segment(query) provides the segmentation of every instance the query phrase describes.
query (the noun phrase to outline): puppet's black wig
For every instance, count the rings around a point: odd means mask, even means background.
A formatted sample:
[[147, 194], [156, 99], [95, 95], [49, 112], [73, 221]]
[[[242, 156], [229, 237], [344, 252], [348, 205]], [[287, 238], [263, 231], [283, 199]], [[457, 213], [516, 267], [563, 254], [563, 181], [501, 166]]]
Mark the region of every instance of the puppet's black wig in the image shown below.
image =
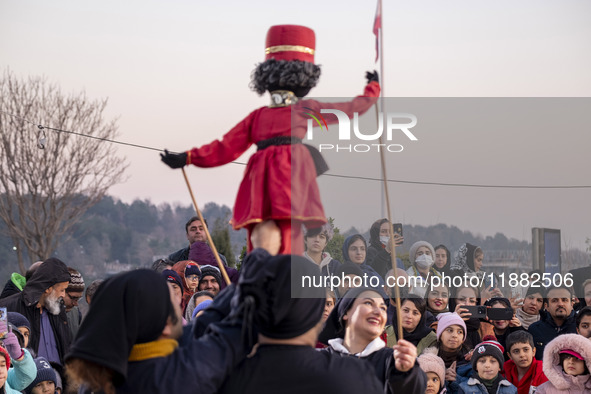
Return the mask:
[[291, 90], [299, 97], [305, 96], [317, 83], [321, 73], [320, 67], [312, 63], [296, 60], [289, 61], [283, 60], [270, 59], [259, 64], [251, 74], [251, 79], [250, 88], [261, 95], [267, 91], [280, 90]]

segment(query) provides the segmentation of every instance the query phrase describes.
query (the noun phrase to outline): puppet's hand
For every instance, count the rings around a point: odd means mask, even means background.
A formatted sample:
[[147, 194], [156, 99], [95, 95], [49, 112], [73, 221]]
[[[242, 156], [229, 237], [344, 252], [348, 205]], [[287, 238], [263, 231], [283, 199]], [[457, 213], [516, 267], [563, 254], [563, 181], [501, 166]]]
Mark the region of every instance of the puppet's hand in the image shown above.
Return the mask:
[[187, 153], [185, 152], [177, 154], [171, 153], [165, 149], [165, 153], [160, 155], [162, 161], [170, 167], [174, 169], [183, 167], [186, 165], [187, 157]]
[[369, 71], [366, 72], [366, 76], [367, 82], [368, 84], [374, 81], [379, 83], [379, 76], [377, 71], [375, 69], [373, 73]]

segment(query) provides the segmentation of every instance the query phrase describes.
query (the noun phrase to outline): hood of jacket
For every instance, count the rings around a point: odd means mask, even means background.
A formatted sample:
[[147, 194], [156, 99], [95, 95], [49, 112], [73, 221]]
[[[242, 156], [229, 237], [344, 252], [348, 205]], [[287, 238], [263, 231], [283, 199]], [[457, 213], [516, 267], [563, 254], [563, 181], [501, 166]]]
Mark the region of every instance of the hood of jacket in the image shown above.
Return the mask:
[[22, 293], [24, 301], [27, 307], [37, 304], [39, 300], [46, 290], [58, 283], [66, 282], [70, 282], [70, 275], [67, 266], [60, 260], [56, 258], [49, 258], [40, 265], [26, 284]]
[[558, 336], [546, 345], [543, 357], [543, 370], [546, 376], [555, 387], [561, 390], [565, 390], [571, 387], [591, 387], [590, 375], [584, 375], [574, 376], [568, 375], [564, 372], [560, 363], [560, 350], [567, 349], [573, 350], [582, 355], [585, 360], [586, 367], [591, 371], [591, 341], [588, 339], [578, 334], [563, 334]]

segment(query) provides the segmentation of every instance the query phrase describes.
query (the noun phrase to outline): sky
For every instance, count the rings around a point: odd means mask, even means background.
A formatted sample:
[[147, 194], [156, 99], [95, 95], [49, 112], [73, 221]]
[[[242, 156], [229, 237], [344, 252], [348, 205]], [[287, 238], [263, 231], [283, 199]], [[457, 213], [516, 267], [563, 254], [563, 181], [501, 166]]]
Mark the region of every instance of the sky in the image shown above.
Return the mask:
[[[271, 24], [301, 24], [316, 30], [316, 63], [322, 66], [322, 77], [310, 97], [352, 97], [363, 92], [365, 71], [375, 69], [375, 40], [372, 29], [376, 3], [368, 1], [227, 1], [223, 2], [187, 1], [0, 1], [0, 68], [9, 68], [18, 76], [43, 75], [69, 93], [84, 90], [89, 97], [110, 99], [105, 116], [118, 119], [119, 140], [156, 148], [183, 151], [218, 139], [255, 108], [268, 104], [268, 96], [260, 97], [248, 88], [251, 70], [264, 58], [264, 39]], [[591, 24], [591, 3], [586, 1], [507, 1], [483, 2], [449, 0], [413, 2], [385, 1], [383, 7], [384, 43], [384, 69], [381, 75], [385, 97], [437, 98], [482, 97], [506, 98], [531, 97], [581, 98], [591, 96]], [[534, 130], [530, 127], [513, 134], [486, 132], [475, 125], [472, 133], [456, 134], [424, 129], [417, 144], [406, 144], [405, 151], [388, 157], [389, 178], [413, 181], [494, 185], [589, 185], [591, 135], [581, 128], [564, 127], [558, 122], [555, 129]], [[531, 240], [531, 227], [561, 228], [564, 247], [584, 247], [585, 238], [591, 237], [591, 189], [557, 189], [547, 190], [489, 189], [392, 183], [390, 189], [395, 221], [417, 225], [444, 223], [485, 236], [500, 232], [512, 238]], [[181, 173], [162, 165], [156, 151], [120, 146], [116, 150], [129, 161], [125, 182], [112, 187], [109, 193], [127, 202], [144, 198], [156, 203], [191, 203]], [[382, 214], [379, 205], [380, 186], [375, 182], [321, 177], [319, 182], [327, 215], [335, 216], [338, 227], [365, 230]], [[212, 201], [232, 206], [245, 165], [230, 164], [214, 169], [187, 168], [199, 205]], [[348, 215], [336, 208], [335, 200], [348, 195], [354, 203]], [[361, 166], [347, 164], [330, 169], [338, 174], [355, 174]], [[245, 163], [253, 152], [252, 148], [236, 161]]]

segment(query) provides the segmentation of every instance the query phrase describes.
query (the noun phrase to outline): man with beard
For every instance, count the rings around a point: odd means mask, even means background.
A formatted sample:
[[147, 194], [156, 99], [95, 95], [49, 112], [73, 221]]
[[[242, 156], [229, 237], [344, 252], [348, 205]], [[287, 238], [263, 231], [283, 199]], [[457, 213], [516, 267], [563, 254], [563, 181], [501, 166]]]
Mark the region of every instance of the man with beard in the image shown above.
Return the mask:
[[17, 312], [25, 316], [31, 324], [29, 347], [37, 352], [37, 356], [42, 356], [51, 362], [56, 362], [63, 366], [63, 358], [71, 343], [71, 335], [62, 301], [70, 280], [70, 276], [67, 266], [57, 258], [51, 258], [46, 260], [40, 265], [27, 283], [22, 292], [0, 300], [0, 307], [6, 307], [8, 311]]
[[576, 333], [576, 327], [575, 314], [573, 310], [573, 296], [570, 289], [563, 287], [551, 287], [547, 290], [544, 304], [546, 311], [544, 314], [541, 310], [541, 319], [531, 325], [528, 330], [533, 336], [536, 349], [536, 359], [541, 360], [544, 352], [545, 345], [559, 335], [570, 333]]

